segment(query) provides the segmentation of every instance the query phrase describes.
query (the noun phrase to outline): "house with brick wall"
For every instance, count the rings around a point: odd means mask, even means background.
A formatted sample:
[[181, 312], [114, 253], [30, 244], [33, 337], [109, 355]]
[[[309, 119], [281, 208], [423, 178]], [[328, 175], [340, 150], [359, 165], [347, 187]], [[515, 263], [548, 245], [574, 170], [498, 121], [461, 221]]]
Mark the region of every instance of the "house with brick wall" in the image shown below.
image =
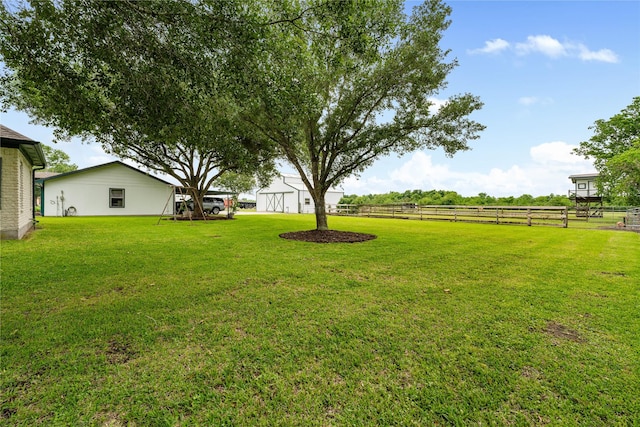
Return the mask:
[[0, 125], [0, 239], [20, 239], [33, 229], [35, 223], [34, 174], [36, 170], [43, 169], [46, 165], [46, 160], [40, 142], [35, 141], [5, 126]]

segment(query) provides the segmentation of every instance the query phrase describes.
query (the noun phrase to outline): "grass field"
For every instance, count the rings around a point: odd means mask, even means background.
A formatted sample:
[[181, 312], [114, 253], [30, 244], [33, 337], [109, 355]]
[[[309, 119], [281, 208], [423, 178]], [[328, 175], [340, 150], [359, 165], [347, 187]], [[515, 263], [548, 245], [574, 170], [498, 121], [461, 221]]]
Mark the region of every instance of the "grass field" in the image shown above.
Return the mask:
[[377, 234], [378, 239], [363, 243], [322, 245], [279, 239], [278, 233], [314, 228], [314, 217], [305, 215], [238, 215], [234, 221], [182, 222], [163, 221], [156, 226], [157, 218], [41, 218], [39, 230], [26, 241], [1, 242], [1, 388], [0, 425], [94, 425], [98, 426], [279, 425], [639, 425], [640, 412], [640, 233], [614, 231], [330, 217], [331, 228]]

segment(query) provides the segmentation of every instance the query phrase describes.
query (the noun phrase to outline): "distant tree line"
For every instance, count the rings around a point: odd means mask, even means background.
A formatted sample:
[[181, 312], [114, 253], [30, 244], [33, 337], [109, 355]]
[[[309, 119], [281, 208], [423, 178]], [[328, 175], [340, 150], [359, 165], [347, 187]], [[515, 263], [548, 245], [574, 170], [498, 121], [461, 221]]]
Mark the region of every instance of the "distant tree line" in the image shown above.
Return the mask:
[[358, 205], [375, 204], [389, 204], [414, 203], [420, 205], [470, 205], [503, 206], [572, 206], [575, 204], [567, 196], [551, 194], [550, 195], [534, 197], [528, 194], [524, 194], [518, 197], [511, 196], [505, 197], [494, 197], [484, 193], [480, 193], [476, 196], [466, 197], [461, 195], [454, 191], [434, 190], [425, 191], [421, 190], [408, 190], [404, 192], [391, 192], [383, 194], [372, 194], [360, 196], [356, 195], [345, 195], [340, 201], [341, 204], [354, 204]]

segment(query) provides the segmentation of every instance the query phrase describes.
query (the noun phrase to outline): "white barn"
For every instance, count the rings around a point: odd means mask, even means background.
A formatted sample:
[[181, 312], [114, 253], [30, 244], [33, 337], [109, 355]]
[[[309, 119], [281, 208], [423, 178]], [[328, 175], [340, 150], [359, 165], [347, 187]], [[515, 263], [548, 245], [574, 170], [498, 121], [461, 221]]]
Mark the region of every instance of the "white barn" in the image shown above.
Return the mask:
[[[256, 211], [261, 212], [302, 213], [315, 213], [315, 205], [312, 197], [303, 182], [300, 176], [291, 174], [281, 174], [267, 187], [259, 190], [256, 194]], [[333, 207], [339, 203], [344, 194], [343, 190], [336, 188], [332, 188], [326, 192], [325, 203]]]
[[175, 209], [174, 196], [174, 186], [170, 183], [118, 161], [104, 164], [57, 175], [37, 180], [42, 183], [41, 212], [42, 216], [65, 216], [69, 215], [88, 216], [113, 216], [160, 215], [166, 209], [165, 214], [173, 214]]

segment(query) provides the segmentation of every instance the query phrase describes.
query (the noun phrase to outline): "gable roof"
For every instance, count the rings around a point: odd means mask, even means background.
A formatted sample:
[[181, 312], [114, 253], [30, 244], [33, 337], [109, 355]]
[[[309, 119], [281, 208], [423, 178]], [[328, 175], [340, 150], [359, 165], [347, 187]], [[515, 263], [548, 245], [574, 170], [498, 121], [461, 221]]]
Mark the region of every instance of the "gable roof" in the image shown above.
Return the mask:
[[0, 125], [0, 135], [2, 139], [22, 141], [31, 142], [37, 142], [7, 127], [3, 125]]
[[46, 159], [40, 143], [29, 138], [3, 125], [0, 125], [0, 146], [8, 148], [15, 148], [20, 150], [29, 160], [32, 165], [41, 169], [46, 166]]
[[599, 175], [599, 173], [589, 173], [587, 174], [577, 174], [569, 176], [569, 180], [570, 178], [575, 184], [576, 179], [594, 179], [598, 177]]
[[149, 177], [167, 185], [173, 186], [174, 184], [157, 177], [126, 164], [121, 161], [117, 160], [107, 163], [93, 166], [64, 173], [59, 174], [52, 176], [41, 178], [36, 181], [40, 182], [44, 182], [57, 179], [66, 177], [77, 174], [81, 174], [88, 171], [106, 167], [116, 165], [124, 166], [134, 171]]
[[[281, 177], [284, 184], [298, 191], [308, 191], [308, 190], [302, 179], [300, 175], [285, 173], [279, 173], [280, 177]], [[327, 190], [327, 192], [332, 193], [336, 192], [339, 193], [343, 193], [342, 189], [336, 187], [332, 187]]]

